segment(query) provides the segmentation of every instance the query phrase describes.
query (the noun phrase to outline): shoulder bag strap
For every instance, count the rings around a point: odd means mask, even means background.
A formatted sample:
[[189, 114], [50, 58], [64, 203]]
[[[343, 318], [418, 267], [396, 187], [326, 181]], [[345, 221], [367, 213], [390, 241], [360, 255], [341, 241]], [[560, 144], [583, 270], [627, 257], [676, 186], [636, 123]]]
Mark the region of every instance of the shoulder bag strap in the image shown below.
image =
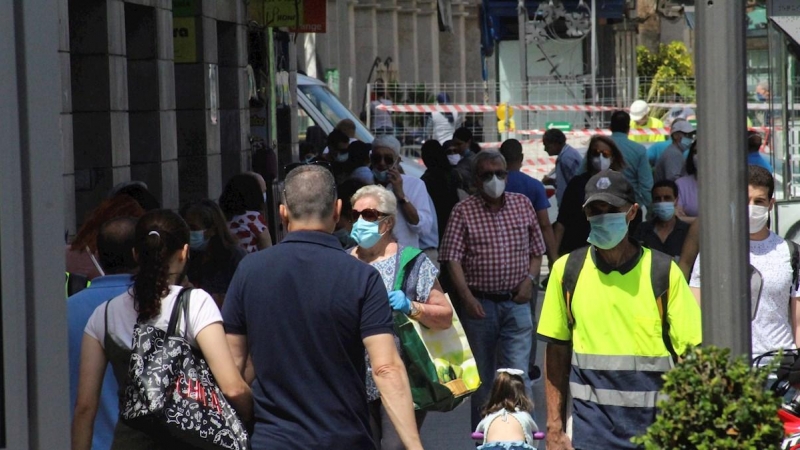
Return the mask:
[[658, 251], [650, 250], [651, 258], [651, 272], [650, 276], [655, 300], [658, 308], [662, 331], [662, 339], [666, 348], [670, 354], [674, 363], [677, 363], [679, 359], [669, 336], [670, 327], [668, 316], [669, 288], [672, 259], [667, 255]]
[[182, 288], [175, 301], [171, 314], [169, 324], [167, 330], [167, 336], [176, 336], [176, 333], [180, 333], [179, 322], [181, 315], [183, 315], [188, 319], [187, 313], [184, 312], [188, 298], [192, 288]]
[[793, 289], [797, 289], [798, 283], [800, 280], [799, 271], [800, 273], [800, 246], [796, 243], [789, 239], [784, 239], [789, 248], [790, 256], [790, 261], [792, 272], [792, 285], [790, 291]]
[[405, 277], [406, 268], [409, 267], [409, 263], [415, 259], [419, 254], [423, 253], [422, 250], [412, 247], [399, 247], [395, 260], [395, 279], [393, 285], [393, 290], [398, 290], [402, 289], [406, 276]]
[[567, 257], [564, 273], [562, 277], [562, 292], [564, 300], [566, 304], [566, 311], [568, 324], [570, 328], [574, 328], [574, 318], [572, 314], [572, 300], [579, 276], [585, 262], [586, 257], [590, 247], [586, 246], [569, 253]]

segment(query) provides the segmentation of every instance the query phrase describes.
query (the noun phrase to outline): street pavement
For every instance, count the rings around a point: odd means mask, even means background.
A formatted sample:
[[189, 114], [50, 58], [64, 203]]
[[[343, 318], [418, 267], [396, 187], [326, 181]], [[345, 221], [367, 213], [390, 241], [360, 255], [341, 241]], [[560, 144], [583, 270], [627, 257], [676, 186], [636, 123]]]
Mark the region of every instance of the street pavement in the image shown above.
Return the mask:
[[[468, 400], [451, 412], [443, 413], [434, 412], [428, 413], [421, 430], [421, 436], [424, 448], [428, 450], [464, 450], [474, 449], [475, 445], [470, 436], [471, 432], [470, 425], [470, 404]], [[533, 384], [535, 414], [534, 418], [540, 429], [544, 429], [546, 421], [546, 409], [544, 397], [544, 383], [541, 379]], [[537, 351], [537, 363], [543, 372], [544, 343], [539, 341]], [[540, 291], [538, 297], [537, 314], [538, 318], [545, 292]], [[545, 448], [543, 441], [536, 449], [541, 450]]]

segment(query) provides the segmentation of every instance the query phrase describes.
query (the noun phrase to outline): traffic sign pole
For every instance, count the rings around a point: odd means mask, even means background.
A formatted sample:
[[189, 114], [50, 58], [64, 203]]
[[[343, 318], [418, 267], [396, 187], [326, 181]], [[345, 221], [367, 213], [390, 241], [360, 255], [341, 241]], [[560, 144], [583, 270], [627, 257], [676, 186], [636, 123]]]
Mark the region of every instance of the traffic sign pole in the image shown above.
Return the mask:
[[751, 355], [751, 335], [748, 267], [749, 259], [749, 243], [747, 194], [745, 22], [745, 0], [703, 0], [696, 3], [697, 23], [697, 38], [696, 42], [698, 118], [701, 127], [698, 131], [699, 197], [701, 228], [701, 266], [703, 343], [730, 348], [733, 355]]

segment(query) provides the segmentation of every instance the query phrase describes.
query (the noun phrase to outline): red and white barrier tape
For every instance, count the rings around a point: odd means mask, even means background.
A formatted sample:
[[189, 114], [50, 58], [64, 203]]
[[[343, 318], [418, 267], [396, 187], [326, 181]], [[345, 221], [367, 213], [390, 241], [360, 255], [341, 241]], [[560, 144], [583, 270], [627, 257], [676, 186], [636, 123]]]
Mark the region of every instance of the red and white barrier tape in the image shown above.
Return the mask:
[[[495, 105], [478, 105], [456, 104], [437, 105], [427, 104], [417, 104], [387, 105], [381, 104], [376, 106], [376, 110], [395, 112], [429, 113], [434, 112], [493, 112], [499, 108]], [[515, 110], [530, 111], [582, 112], [593, 112], [612, 111], [619, 110], [620, 108], [605, 106], [581, 105], [517, 105], [511, 104], [510, 107]]]

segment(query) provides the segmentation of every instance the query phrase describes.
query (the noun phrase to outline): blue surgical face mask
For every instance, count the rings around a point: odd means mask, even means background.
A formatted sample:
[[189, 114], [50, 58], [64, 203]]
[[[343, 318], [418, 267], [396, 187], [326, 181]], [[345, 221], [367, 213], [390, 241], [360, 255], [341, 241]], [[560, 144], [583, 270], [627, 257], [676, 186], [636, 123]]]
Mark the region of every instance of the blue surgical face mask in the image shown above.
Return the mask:
[[628, 231], [627, 212], [610, 213], [593, 216], [588, 218], [590, 224], [591, 230], [587, 241], [598, 248], [606, 250], [616, 247], [624, 238]]
[[205, 237], [205, 230], [196, 230], [194, 231], [190, 231], [190, 238], [189, 245], [192, 250], [198, 250], [202, 251], [207, 247], [208, 241]]
[[756, 93], [755, 96], [757, 100], [761, 102], [765, 102], [767, 100], [765, 96], [764, 95], [760, 93]]
[[668, 221], [672, 219], [675, 213], [675, 204], [672, 202], [658, 202], [653, 204], [653, 212], [656, 217], [660, 220], [664, 222]]
[[380, 220], [375, 222], [371, 222], [367, 221], [360, 217], [353, 225], [350, 236], [361, 248], [368, 249], [374, 246], [380, 240], [383, 235], [379, 230], [379, 224]]
[[688, 137], [685, 137], [681, 139], [681, 144], [684, 149], [688, 149], [691, 145], [693, 141], [693, 139]]
[[388, 170], [380, 171], [372, 168], [372, 172], [374, 176], [376, 181], [380, 183], [385, 183], [388, 179]]
[[336, 157], [336, 161], [339, 162], [344, 162], [348, 161], [349, 155], [348, 151], [343, 153], [338, 153]]

